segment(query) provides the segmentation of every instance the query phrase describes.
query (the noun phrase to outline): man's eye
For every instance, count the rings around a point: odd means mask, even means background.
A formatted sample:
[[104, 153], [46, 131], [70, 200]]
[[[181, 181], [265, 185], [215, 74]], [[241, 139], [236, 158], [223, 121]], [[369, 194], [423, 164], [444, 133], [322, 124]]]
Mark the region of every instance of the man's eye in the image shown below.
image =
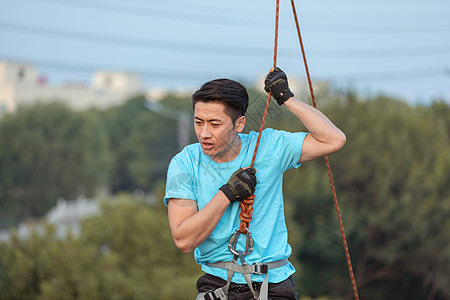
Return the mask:
[[214, 123], [210, 124], [214, 127], [217, 127], [221, 125], [221, 124]]

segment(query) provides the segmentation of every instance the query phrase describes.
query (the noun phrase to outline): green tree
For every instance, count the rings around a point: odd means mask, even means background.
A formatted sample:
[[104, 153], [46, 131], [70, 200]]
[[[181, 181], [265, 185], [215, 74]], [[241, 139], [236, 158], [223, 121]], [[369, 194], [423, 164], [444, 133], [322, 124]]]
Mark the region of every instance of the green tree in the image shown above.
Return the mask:
[[[351, 92], [343, 98], [325, 102], [324, 111], [347, 135], [347, 144], [342, 150], [330, 158], [333, 169], [347, 235], [361, 295], [366, 299], [444, 299], [450, 296], [450, 291], [444, 282], [450, 266], [450, 255], [448, 241], [450, 221], [450, 157], [447, 121], [449, 115], [437, 117], [434, 108], [412, 107], [401, 101], [382, 97], [364, 102]], [[286, 180], [286, 194], [296, 207], [295, 217], [301, 228], [298, 257], [302, 267], [301, 290], [312, 296], [324, 295], [341, 296], [351, 294], [351, 289], [326, 172], [323, 161], [316, 161], [304, 165], [298, 174], [293, 172]]]
[[[114, 152], [114, 168], [112, 174], [112, 187], [114, 192], [125, 191], [132, 191], [136, 189], [141, 189], [145, 191], [151, 191], [158, 181], [164, 178], [170, 159], [178, 152], [177, 139], [178, 122], [149, 110], [145, 106], [146, 98], [137, 96], [121, 106], [112, 109], [105, 114], [105, 118], [111, 142], [111, 146]], [[160, 104], [188, 112], [189, 99], [168, 95]]]
[[200, 267], [195, 264], [192, 255], [184, 255], [174, 246], [168, 225], [166, 208], [159, 203], [150, 207], [143, 202], [135, 202], [126, 197], [121, 197], [113, 203], [105, 203], [102, 216], [88, 220], [83, 226], [83, 238], [86, 243], [95, 245], [99, 248], [107, 249], [105, 254], [106, 258], [116, 261], [114, 267], [121, 276], [114, 279], [119, 279], [119, 284], [126, 286], [133, 299], [190, 299], [195, 298], [195, 282], [200, 273]]
[[[62, 299], [73, 300], [84, 299], [128, 299], [133, 300], [156, 299], [194, 299], [196, 294], [195, 281], [200, 274], [200, 268], [195, 263], [191, 255], [184, 255], [174, 246], [168, 226], [166, 209], [158, 205], [150, 205], [146, 202], [126, 195], [103, 201], [101, 215], [87, 219], [82, 224], [80, 236], [75, 236], [70, 233], [64, 238], [57, 236], [54, 227], [45, 225], [43, 230], [32, 233], [29, 237], [20, 239], [14, 233], [9, 243], [0, 243], [0, 298], [7, 300], [27, 300]], [[162, 190], [158, 188], [160, 195]]]
[[109, 156], [107, 135], [99, 120], [95, 118], [93, 114], [86, 112], [75, 112], [62, 104], [54, 103], [50, 104], [39, 104], [20, 108], [15, 114], [7, 115], [0, 120], [0, 196], [0, 226], [11, 225], [17, 222], [19, 218], [42, 216], [55, 202], [58, 197], [72, 198], [79, 195], [92, 196], [97, 188], [106, 184], [108, 178]]
[[101, 267], [101, 263], [97, 249], [90, 245], [83, 244], [70, 233], [63, 239], [57, 236], [53, 226], [43, 223], [43, 229], [34, 231], [27, 238], [19, 238], [14, 232], [9, 242], [0, 244], [0, 250], [2, 254], [0, 261], [0, 272], [2, 279], [0, 283], [0, 299], [35, 299], [102, 299], [102, 292], [99, 278], [97, 276]]

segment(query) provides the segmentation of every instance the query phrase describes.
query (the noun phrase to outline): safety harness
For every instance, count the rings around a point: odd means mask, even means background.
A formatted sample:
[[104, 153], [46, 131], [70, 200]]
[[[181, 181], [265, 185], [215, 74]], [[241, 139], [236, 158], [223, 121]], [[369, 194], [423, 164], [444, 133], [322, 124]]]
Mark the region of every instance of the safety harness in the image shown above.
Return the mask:
[[[229, 250], [234, 256], [232, 261], [228, 262], [223, 262], [207, 263], [207, 266], [215, 268], [222, 268], [228, 270], [228, 276], [226, 285], [224, 286], [198, 295], [197, 300], [228, 300], [227, 296], [233, 275], [237, 272], [242, 273], [255, 300], [268, 300], [268, 271], [286, 265], [289, 259], [285, 259], [273, 262], [248, 264], [245, 260], [244, 256], [249, 255], [253, 250], [253, 239], [250, 230], [246, 228], [246, 244], [245, 251], [237, 250], [236, 247], [238, 238], [241, 230], [238, 228], [231, 237], [228, 246]], [[259, 292], [254, 290], [251, 279], [251, 274], [265, 275], [264, 281], [263, 281]], [[238, 258], [239, 260], [241, 264], [238, 264]]]

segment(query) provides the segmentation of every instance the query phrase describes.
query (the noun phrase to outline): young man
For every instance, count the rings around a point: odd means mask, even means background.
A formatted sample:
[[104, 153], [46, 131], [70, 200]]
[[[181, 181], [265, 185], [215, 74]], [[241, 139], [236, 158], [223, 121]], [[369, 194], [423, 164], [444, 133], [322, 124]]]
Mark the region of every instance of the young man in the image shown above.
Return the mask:
[[[168, 208], [169, 223], [175, 244], [182, 252], [188, 253], [195, 249], [195, 259], [205, 273], [197, 282], [198, 299], [257, 299], [261, 290], [260, 299], [274, 298], [279, 299], [297, 299], [292, 275], [296, 270], [287, 260], [292, 251], [287, 241], [287, 230], [285, 225], [282, 186], [283, 173], [290, 168], [298, 168], [301, 164], [337, 151], [345, 144], [346, 136], [328, 118], [315, 108], [296, 99], [290, 90], [285, 72], [276, 67], [266, 76], [265, 88], [276, 100], [279, 105], [285, 105], [308, 129], [309, 133], [291, 133], [269, 129], [263, 131], [254, 167], [249, 169], [258, 133], [242, 134], [245, 124], [245, 113], [248, 106], [247, 90], [239, 83], [226, 79], [214, 80], [204, 84], [193, 96], [194, 126], [199, 143], [187, 146], [171, 160], [167, 175], [166, 194], [164, 200]], [[238, 272], [234, 273], [217, 265], [221, 262], [236, 261], [237, 257], [228, 248], [230, 238], [239, 226], [239, 202], [252, 194], [256, 196], [253, 208], [253, 219], [248, 226], [254, 241], [253, 251], [245, 257], [245, 264], [265, 264], [268, 272], [253, 272], [250, 284], [249, 277]], [[237, 240], [236, 249], [246, 249], [246, 237], [244, 233]]]

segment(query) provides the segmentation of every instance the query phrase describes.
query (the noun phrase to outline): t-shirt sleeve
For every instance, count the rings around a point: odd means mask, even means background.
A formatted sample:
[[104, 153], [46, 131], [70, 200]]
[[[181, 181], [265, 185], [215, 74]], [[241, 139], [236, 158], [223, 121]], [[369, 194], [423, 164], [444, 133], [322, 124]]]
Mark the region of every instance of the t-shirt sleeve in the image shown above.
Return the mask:
[[299, 163], [302, 151], [303, 142], [308, 132], [300, 132], [292, 133], [288, 132], [275, 130], [271, 132], [272, 137], [271, 137], [275, 147], [274, 146], [275, 155], [279, 161], [280, 167], [283, 172], [291, 168], [297, 168], [302, 164]]
[[164, 200], [164, 203], [167, 207], [169, 199], [174, 198], [196, 200], [195, 193], [194, 194], [195, 184], [192, 173], [187, 168], [176, 156], [171, 161], [168, 168], [167, 175], [166, 184], [166, 188]]

